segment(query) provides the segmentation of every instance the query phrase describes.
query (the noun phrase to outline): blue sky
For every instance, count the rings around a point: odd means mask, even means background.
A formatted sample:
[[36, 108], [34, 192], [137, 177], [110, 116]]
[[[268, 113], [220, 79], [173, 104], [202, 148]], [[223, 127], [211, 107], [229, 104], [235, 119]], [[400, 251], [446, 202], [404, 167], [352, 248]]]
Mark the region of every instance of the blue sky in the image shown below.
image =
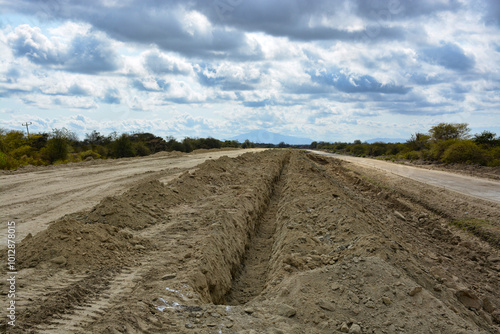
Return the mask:
[[257, 129], [327, 141], [347, 141], [376, 138], [408, 138], [414, 132], [424, 132], [439, 122], [468, 122], [474, 134], [486, 129], [500, 134], [500, 2], [496, 0], [471, 1], [453, 0], [251, 0], [185, 0], [181, 1], [123, 0], [86, 1], [68, 0], [0, 0], [0, 127], [22, 130], [22, 122], [32, 122], [31, 131], [47, 131], [64, 126], [82, 136], [95, 129], [105, 134], [112, 132], [152, 132], [158, 135], [228, 138]]

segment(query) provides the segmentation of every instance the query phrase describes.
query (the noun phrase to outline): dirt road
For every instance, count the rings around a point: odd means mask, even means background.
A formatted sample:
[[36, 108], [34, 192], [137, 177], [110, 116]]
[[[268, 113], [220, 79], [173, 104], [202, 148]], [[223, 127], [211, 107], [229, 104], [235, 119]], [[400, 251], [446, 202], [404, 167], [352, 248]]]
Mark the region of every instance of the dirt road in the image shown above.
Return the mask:
[[[236, 157], [249, 150], [229, 150], [225, 151], [207, 151], [206, 153], [188, 154], [162, 152], [158, 154], [142, 158], [110, 160], [68, 165], [53, 166], [53, 168], [37, 168], [33, 172], [8, 174], [0, 176], [0, 220], [3, 224], [10, 220], [16, 221], [17, 237], [21, 241], [29, 232], [33, 235], [47, 228], [47, 224], [67, 214], [90, 208], [100, 202], [104, 197], [117, 195], [129, 188], [135, 183], [149, 179], [158, 179], [162, 182], [166, 182], [201, 163], [209, 159], [216, 159], [222, 156]], [[7, 229], [0, 229], [0, 247], [5, 246]]]
[[343, 160], [375, 168], [389, 172], [434, 186], [440, 187], [467, 195], [495, 202], [500, 204], [500, 182], [446, 172], [432, 170], [428, 170], [416, 167], [396, 164], [379, 160], [363, 158], [334, 154], [318, 151], [310, 151], [319, 154], [334, 157]]

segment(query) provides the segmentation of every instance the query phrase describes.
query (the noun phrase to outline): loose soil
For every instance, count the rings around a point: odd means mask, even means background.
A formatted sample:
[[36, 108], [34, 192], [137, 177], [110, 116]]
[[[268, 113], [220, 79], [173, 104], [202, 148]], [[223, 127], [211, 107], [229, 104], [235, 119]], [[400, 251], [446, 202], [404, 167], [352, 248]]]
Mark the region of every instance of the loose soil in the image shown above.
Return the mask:
[[[214, 159], [224, 156], [234, 157], [242, 154], [250, 150], [198, 150], [190, 154], [175, 152], [161, 152], [147, 157], [100, 160], [72, 164], [41, 167], [28, 167], [15, 171], [4, 171], [0, 176], [0, 219], [3, 223], [8, 220], [15, 220], [17, 225], [16, 233], [18, 238], [22, 239], [30, 233], [35, 234], [47, 228], [48, 224], [66, 214], [86, 209], [90, 209], [107, 196], [113, 196], [122, 193], [131, 187], [146, 180], [158, 180], [162, 182], [167, 182], [177, 177], [182, 173], [209, 159]], [[6, 235], [7, 229], [0, 229], [0, 247], [6, 245]], [[250, 151], [258, 151], [257, 148]]]
[[[55, 220], [45, 229], [32, 233], [17, 245], [17, 290], [16, 327], [0, 326], [12, 333], [388, 333], [498, 333], [500, 329], [500, 251], [495, 242], [500, 224], [500, 209], [497, 205], [347, 162], [293, 150], [268, 150], [207, 161], [162, 183], [163, 174], [153, 174], [118, 194], [104, 198], [91, 207]], [[453, 223], [466, 219], [484, 220], [493, 238], [473, 235]], [[8, 289], [3, 281], [0, 289], [4, 296]]]

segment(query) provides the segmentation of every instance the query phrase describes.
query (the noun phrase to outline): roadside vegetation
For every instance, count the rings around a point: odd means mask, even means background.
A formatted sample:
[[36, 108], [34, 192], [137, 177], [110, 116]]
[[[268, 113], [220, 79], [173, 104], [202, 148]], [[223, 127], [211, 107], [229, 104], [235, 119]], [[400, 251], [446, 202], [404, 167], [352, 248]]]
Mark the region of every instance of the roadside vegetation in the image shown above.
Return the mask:
[[180, 141], [171, 136], [164, 138], [148, 133], [117, 134], [116, 132], [106, 136], [96, 131], [87, 134], [82, 141], [72, 132], [64, 128], [62, 129], [55, 129], [50, 133], [32, 133], [29, 137], [22, 131], [0, 129], [0, 169], [12, 170], [24, 165], [30, 165], [39, 166], [72, 162], [78, 162], [87, 160], [145, 156], [163, 151], [176, 151], [189, 153], [197, 149], [230, 148], [250, 148], [255, 146], [249, 140], [242, 143], [236, 141], [222, 141], [212, 138], [185, 138]]
[[393, 161], [402, 159], [413, 161], [418, 160], [422, 161], [446, 163], [456, 163], [496, 167], [500, 166], [500, 138], [494, 133], [487, 131], [471, 136], [467, 123], [441, 123], [430, 128], [429, 133], [415, 133], [404, 143], [386, 143], [378, 142], [370, 144], [356, 140], [352, 143], [337, 142], [333, 143], [323, 142], [315, 142], [311, 143], [310, 149], [322, 149], [341, 154], [345, 154], [363, 157], [376, 157]]

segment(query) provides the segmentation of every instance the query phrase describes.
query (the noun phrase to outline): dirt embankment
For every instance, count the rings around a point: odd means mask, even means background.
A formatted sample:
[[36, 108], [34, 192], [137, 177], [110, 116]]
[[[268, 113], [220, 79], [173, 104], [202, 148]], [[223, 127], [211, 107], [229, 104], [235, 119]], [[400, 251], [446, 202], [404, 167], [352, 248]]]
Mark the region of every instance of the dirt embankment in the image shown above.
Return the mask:
[[[205, 162], [194, 172], [187, 172], [165, 185], [153, 180], [143, 183], [118, 196], [107, 198], [90, 210], [71, 215], [53, 223], [48, 231], [26, 238], [18, 248], [20, 291], [18, 328], [11, 332], [28, 333], [341, 333], [496, 333], [500, 328], [500, 252], [490, 244], [451, 226], [451, 216], [437, 203], [444, 195], [426, 187], [426, 200], [416, 200], [393, 183], [378, 183], [379, 173], [367, 174], [335, 159], [318, 157], [297, 151], [274, 150]], [[497, 216], [499, 209], [471, 202], [467, 208], [471, 214]]]
[[[194, 154], [188, 154], [177, 152], [162, 152], [146, 157], [101, 160], [82, 163], [41, 167], [33, 167], [30, 172], [8, 174], [0, 175], [0, 217], [2, 221], [12, 220], [16, 221], [16, 234], [18, 238], [24, 238], [30, 233], [35, 234], [46, 229], [51, 222], [66, 214], [91, 209], [107, 196], [114, 196], [122, 193], [132, 187], [149, 180], [157, 180], [164, 183], [176, 178], [185, 171], [190, 170], [208, 159], [216, 159], [222, 156], [235, 157], [244, 153], [261, 151], [264, 149], [247, 149], [245, 150], [207, 150]], [[6, 235], [7, 229], [0, 229], [0, 247], [6, 246]]]

